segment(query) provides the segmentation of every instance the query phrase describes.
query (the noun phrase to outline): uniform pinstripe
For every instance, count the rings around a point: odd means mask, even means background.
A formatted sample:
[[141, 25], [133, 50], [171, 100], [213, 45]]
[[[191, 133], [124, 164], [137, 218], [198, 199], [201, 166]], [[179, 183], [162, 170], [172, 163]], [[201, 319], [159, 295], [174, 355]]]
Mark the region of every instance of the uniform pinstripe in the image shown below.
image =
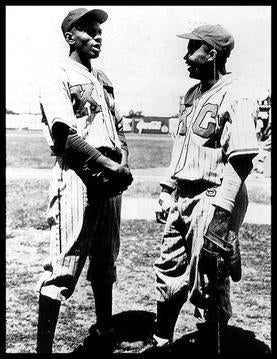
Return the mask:
[[[180, 118], [172, 153], [172, 157], [167, 176], [161, 185], [176, 186], [175, 201], [170, 211], [163, 235], [160, 256], [154, 264], [156, 275], [156, 296], [158, 301], [167, 301], [178, 292], [182, 292], [185, 299], [189, 299], [193, 304], [197, 305], [197, 296], [200, 291], [200, 275], [198, 266], [199, 256], [203, 243], [203, 237], [213, 216], [215, 199], [221, 184], [225, 164], [232, 156], [249, 155], [252, 159], [256, 154], [258, 149], [253, 117], [256, 112], [256, 104], [246, 97], [238, 81], [230, 75], [224, 75], [208, 92], [200, 93], [200, 84], [193, 86], [182, 99], [180, 106]], [[237, 234], [245, 216], [248, 202], [247, 191], [244, 183], [235, 201], [232, 217], [230, 230]], [[231, 305], [229, 295], [229, 278], [219, 284], [222, 315], [228, 320], [231, 315]]]
[[[74, 171], [70, 169], [62, 156], [57, 156], [53, 170], [49, 194], [49, 204], [47, 212], [47, 217], [51, 228], [50, 255], [44, 263], [45, 272], [38, 284], [41, 293], [51, 298], [60, 300], [67, 299], [73, 292], [87, 257], [91, 258], [87, 278], [93, 282], [97, 281], [111, 283], [116, 280], [116, 270], [115, 263], [119, 250], [120, 213], [121, 209], [121, 196], [103, 199], [97, 199], [93, 198], [81, 180]], [[42, 87], [41, 96], [41, 106], [43, 113], [43, 124], [49, 146], [53, 149], [52, 127], [55, 122], [62, 122], [76, 130], [79, 135], [94, 147], [106, 146], [128, 149], [123, 132], [121, 117], [115, 107], [112, 89], [112, 85], [103, 72], [94, 70], [90, 72], [82, 65], [69, 59], [54, 76], [52, 80], [47, 79], [47, 87]]]

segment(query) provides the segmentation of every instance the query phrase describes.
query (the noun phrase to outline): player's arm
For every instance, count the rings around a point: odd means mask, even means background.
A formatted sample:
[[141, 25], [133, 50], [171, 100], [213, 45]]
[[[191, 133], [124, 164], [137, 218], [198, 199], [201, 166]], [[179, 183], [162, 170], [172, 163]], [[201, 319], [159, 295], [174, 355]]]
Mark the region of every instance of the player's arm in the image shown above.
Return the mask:
[[236, 198], [245, 180], [253, 167], [251, 157], [247, 156], [234, 156], [227, 163], [224, 170], [224, 174], [221, 186], [218, 189], [216, 197], [212, 204], [215, 206], [213, 217], [204, 236], [204, 244], [203, 251], [208, 250], [208, 251], [220, 253], [224, 258], [227, 268], [229, 274], [234, 281], [239, 281], [241, 278], [241, 263], [239, 247], [239, 242], [237, 236], [230, 232], [230, 226], [231, 216], [235, 203]]
[[160, 182], [161, 190], [158, 202], [163, 212], [168, 213], [174, 201], [173, 196], [173, 192], [175, 191], [176, 187], [176, 181], [172, 179], [173, 171], [172, 169], [175, 167], [174, 154], [174, 148], [173, 148], [171, 161], [170, 165], [167, 170], [167, 173], [164, 179]]
[[77, 134], [77, 132], [65, 124], [61, 122], [57, 122], [53, 125], [52, 132], [54, 140], [55, 148], [59, 148], [59, 152], [64, 154], [68, 161], [69, 166], [74, 170], [79, 167], [86, 165], [91, 168], [96, 167], [94, 166], [100, 167], [99, 166], [106, 170], [110, 171], [115, 174], [125, 174], [126, 170], [125, 170], [123, 165], [118, 163], [103, 155], [102, 155], [100, 151], [89, 144]]
[[231, 216], [237, 196], [241, 188], [243, 183], [252, 169], [252, 160], [258, 152], [257, 141], [254, 124], [255, 106], [243, 96], [239, 99], [229, 101], [226, 109], [226, 113], [228, 120], [224, 125], [223, 131], [221, 137], [221, 144], [223, 153], [226, 157], [227, 161], [223, 172], [223, 176], [221, 186], [217, 188], [217, 193], [212, 203], [215, 207], [214, 214], [206, 232], [204, 238], [204, 248], [213, 248], [216, 242], [224, 248], [229, 246], [224, 242], [228, 238]]
[[224, 124], [220, 141], [222, 148], [223, 156], [225, 156], [227, 161], [224, 170], [222, 183], [215, 198], [214, 205], [223, 209], [228, 212], [232, 212], [235, 202], [236, 197], [243, 183], [249, 174], [253, 166], [252, 161], [259, 151], [255, 128], [255, 120], [257, 112], [257, 104], [249, 96], [245, 95], [246, 91], [243, 87], [238, 86], [231, 91], [229, 95], [226, 95], [223, 106], [224, 110], [222, 113], [224, 117], [229, 119]]
[[[183, 109], [183, 105], [187, 102], [189, 102], [188, 98], [191, 92], [188, 92], [185, 97], [184, 96], [180, 105], [180, 114], [178, 126], [176, 131], [176, 135], [172, 150], [170, 164], [167, 170], [167, 173], [164, 179], [160, 183], [161, 187], [161, 191], [159, 201], [161, 207], [164, 212], [168, 212], [170, 208], [173, 203], [173, 197], [172, 195], [176, 188], [176, 182], [173, 178], [175, 170], [177, 163], [176, 163], [180, 149], [180, 141], [179, 136], [181, 128], [183, 123], [181, 117]], [[190, 90], [194, 92], [195, 86]]]
[[173, 193], [176, 187], [175, 188], [174, 182], [172, 182], [168, 180], [166, 183], [162, 182], [160, 183], [161, 187], [161, 191], [159, 196], [158, 203], [162, 211], [163, 212], [167, 215], [174, 201], [173, 197]]
[[231, 214], [234, 207], [236, 198], [240, 190], [242, 185], [251, 171], [253, 167], [252, 161], [252, 157], [246, 155], [242, 155], [233, 157], [227, 162], [224, 169], [222, 182], [220, 187], [218, 187], [217, 193], [213, 202], [213, 205], [222, 209]]
[[216, 236], [224, 240], [228, 233], [229, 229], [231, 216], [235, 203], [236, 198], [240, 190], [242, 185], [253, 167], [251, 157], [247, 156], [237, 156], [231, 159], [225, 166], [221, 186], [218, 187], [216, 195], [212, 203], [215, 207], [214, 214], [206, 233], [206, 237], [210, 238]]

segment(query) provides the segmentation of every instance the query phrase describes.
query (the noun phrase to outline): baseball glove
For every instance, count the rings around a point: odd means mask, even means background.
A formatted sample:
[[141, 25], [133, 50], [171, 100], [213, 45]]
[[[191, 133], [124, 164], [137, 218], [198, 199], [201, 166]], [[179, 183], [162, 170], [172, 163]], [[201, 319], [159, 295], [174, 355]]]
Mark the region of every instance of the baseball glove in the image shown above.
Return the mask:
[[[88, 193], [95, 198], [112, 197], [120, 194], [127, 189], [130, 184], [132, 183], [133, 179], [132, 175], [128, 167], [126, 165], [126, 170], [121, 174], [115, 174], [110, 171], [106, 170], [101, 167], [96, 165], [92, 168], [86, 164], [73, 168], [77, 174], [82, 180], [88, 189]], [[118, 163], [122, 162], [121, 161], [122, 156], [120, 150], [107, 147], [99, 147], [98, 150], [105, 156]]]
[[200, 263], [204, 272], [217, 273], [216, 275], [220, 277], [225, 277], [229, 275], [235, 283], [241, 279], [241, 261], [238, 238], [235, 232], [229, 229], [230, 224], [231, 214], [217, 207], [215, 210], [214, 215], [205, 235], [204, 236], [204, 244], [200, 256]]

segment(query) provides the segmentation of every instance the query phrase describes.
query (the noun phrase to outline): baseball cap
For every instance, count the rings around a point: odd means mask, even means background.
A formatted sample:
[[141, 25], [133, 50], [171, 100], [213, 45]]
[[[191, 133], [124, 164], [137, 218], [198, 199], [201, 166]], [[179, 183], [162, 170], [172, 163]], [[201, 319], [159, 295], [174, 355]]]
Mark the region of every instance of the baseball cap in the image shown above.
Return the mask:
[[193, 30], [191, 33], [187, 33], [176, 36], [186, 39], [203, 41], [207, 43], [213, 47], [218, 51], [226, 54], [228, 58], [231, 52], [234, 47], [234, 38], [225, 28], [220, 25], [201, 25]]
[[105, 11], [98, 9], [89, 10], [85, 8], [79, 8], [69, 12], [63, 21], [61, 27], [64, 34], [68, 31], [74, 23], [82, 18], [83, 20], [88, 19], [96, 21], [100, 23], [100, 24], [106, 21], [108, 17], [108, 15]]

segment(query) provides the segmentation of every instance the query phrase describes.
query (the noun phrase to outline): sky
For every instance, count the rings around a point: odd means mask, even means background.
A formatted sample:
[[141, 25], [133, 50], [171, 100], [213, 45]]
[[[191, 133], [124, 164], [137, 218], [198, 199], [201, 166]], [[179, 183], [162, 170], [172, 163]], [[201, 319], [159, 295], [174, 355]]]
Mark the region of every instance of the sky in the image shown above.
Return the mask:
[[[92, 61], [93, 66], [102, 69], [114, 84], [117, 105], [122, 115], [127, 115], [130, 110], [140, 111], [147, 116], [175, 116], [178, 112], [179, 99], [196, 81], [189, 78], [186, 66], [183, 59], [187, 49], [187, 41], [175, 35], [190, 31], [202, 24], [221, 24], [232, 33], [235, 39], [235, 47], [227, 63], [227, 70], [242, 78], [257, 99], [271, 93], [271, 6], [102, 6], [97, 4], [87, 9], [100, 8], [108, 12], [109, 18], [102, 26], [102, 50], [99, 58]], [[40, 77], [45, 77], [54, 66], [68, 57], [68, 46], [63, 37], [60, 26], [62, 21], [69, 11], [80, 6], [24, 6], [6, 6], [6, 108], [20, 112], [39, 112], [38, 97], [38, 85]]]

